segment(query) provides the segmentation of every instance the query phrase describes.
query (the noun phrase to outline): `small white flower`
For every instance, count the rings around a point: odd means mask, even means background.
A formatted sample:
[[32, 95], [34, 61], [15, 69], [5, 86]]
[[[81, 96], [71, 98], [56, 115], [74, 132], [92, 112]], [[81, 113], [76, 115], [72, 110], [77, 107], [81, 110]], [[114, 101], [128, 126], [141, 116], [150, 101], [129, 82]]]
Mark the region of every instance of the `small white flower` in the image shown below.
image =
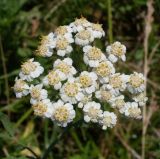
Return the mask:
[[117, 118], [116, 114], [112, 112], [104, 111], [103, 114], [103, 116], [101, 120], [100, 121], [101, 126], [102, 124], [102, 129], [105, 130], [109, 127], [109, 128], [113, 128], [116, 124], [117, 120]]
[[42, 36], [40, 43], [40, 44], [37, 49], [35, 53], [35, 55], [44, 57], [48, 57], [52, 56], [53, 52], [54, 43], [53, 38], [54, 40], [54, 35], [55, 34], [51, 33], [46, 36]]
[[94, 41], [94, 38], [92, 34], [89, 30], [83, 30], [79, 32], [75, 35], [75, 43], [78, 45], [84, 46], [89, 44], [90, 43]]
[[84, 94], [84, 96], [78, 104], [78, 108], [83, 108], [83, 106], [89, 102], [93, 101], [92, 100], [92, 94]]
[[135, 72], [129, 76], [129, 81], [127, 87], [130, 93], [131, 91], [132, 94], [136, 94], [144, 91], [145, 89], [145, 85], [144, 81], [145, 83], [145, 78], [142, 73], [139, 73]]
[[63, 60], [57, 59], [54, 63], [53, 67], [55, 68], [53, 69], [59, 70], [65, 77], [65, 79], [69, 78], [76, 74], [78, 72], [76, 70], [72, 65], [73, 62], [71, 58], [64, 58]]
[[93, 69], [96, 74], [98, 75], [100, 82], [100, 83], [105, 84], [103, 83], [108, 83], [109, 79], [109, 76], [115, 73], [115, 69], [113, 65], [110, 61], [105, 60], [105, 61], [100, 62], [98, 66], [99, 67], [97, 67]]
[[84, 114], [84, 118], [85, 122], [88, 122], [86, 123], [90, 122], [90, 121], [95, 123], [99, 121], [99, 120], [102, 116], [101, 104], [100, 106], [100, 104], [93, 101], [92, 102], [88, 102], [88, 103], [84, 105], [83, 110]]
[[76, 104], [77, 102], [82, 100], [84, 97], [84, 93], [83, 95], [80, 83], [76, 82], [77, 81], [73, 78], [69, 78], [67, 82], [64, 84], [60, 90], [60, 94], [61, 98], [64, 102], [68, 102], [72, 104]]
[[119, 111], [124, 114], [126, 114], [124, 115], [132, 118], [141, 119], [142, 117], [141, 113], [141, 109], [138, 107], [138, 103], [134, 102], [126, 102], [125, 106]]
[[105, 56], [100, 49], [93, 46], [93, 47], [89, 45], [84, 47], [83, 46], [84, 55], [83, 59], [85, 63], [86, 64], [90, 66], [91, 67], [97, 67], [101, 61], [105, 60], [106, 58]]
[[95, 92], [95, 94], [96, 98], [102, 101], [104, 101], [110, 103], [114, 97], [114, 96], [113, 92], [107, 89], [106, 86], [107, 85], [103, 85], [100, 89]]
[[121, 93], [118, 91], [123, 91], [125, 90], [127, 86], [127, 82], [129, 81], [129, 76], [127, 75], [122, 74], [118, 73], [116, 73], [112, 75], [109, 77], [109, 83], [107, 84], [107, 88], [113, 91], [115, 95], [119, 95]]
[[57, 51], [57, 55], [64, 57], [66, 55], [70, 54], [71, 53], [73, 49], [71, 45], [72, 42], [73, 44], [74, 40], [72, 37], [66, 37], [68, 38], [61, 36], [57, 36], [59, 37], [54, 38], [54, 49], [55, 47]]
[[97, 88], [97, 84], [96, 79], [97, 81], [97, 76], [94, 72], [90, 72], [84, 71], [83, 72], [82, 71], [80, 75], [77, 79], [77, 80], [81, 85], [81, 86], [83, 93], [90, 94], [94, 92], [95, 92], [96, 88]]
[[133, 99], [134, 101], [139, 103], [139, 106], [144, 106], [146, 103], [148, 99], [145, 95], [145, 93], [143, 92], [141, 93], [140, 93], [136, 95], [133, 96]]
[[91, 23], [87, 20], [85, 19], [87, 18], [82, 17], [78, 19], [77, 19], [69, 25], [73, 30], [73, 32], [79, 32], [86, 29], [87, 27], [91, 26]]
[[65, 39], [72, 38], [72, 33], [73, 31], [71, 27], [66, 25], [64, 26], [59, 26], [55, 31], [55, 36], [57, 37], [61, 36], [67, 38]]
[[115, 97], [111, 100], [110, 105], [111, 103], [111, 107], [116, 108], [120, 109], [118, 110], [124, 110], [122, 108], [125, 106], [124, 95], [120, 95], [120, 96]]
[[52, 105], [52, 104], [49, 99], [45, 99], [40, 101], [39, 101], [36, 103], [32, 105], [33, 111], [34, 109], [34, 114], [38, 116], [44, 117], [48, 117], [48, 109], [50, 109]]
[[98, 24], [92, 23], [91, 22], [91, 27], [90, 25], [87, 29], [91, 31], [93, 34], [94, 38], [101, 38], [106, 35], [105, 34], [105, 33], [102, 27], [102, 25], [97, 23]]
[[50, 109], [48, 113], [48, 117], [50, 118], [57, 123], [57, 125], [64, 127], [65, 127], [69, 124], [68, 123], [72, 122], [75, 117], [75, 110], [73, 109], [73, 105], [72, 105], [69, 103], [65, 103], [61, 100], [56, 101], [58, 102], [53, 103], [52, 107], [50, 107]]
[[19, 80], [16, 76], [14, 87], [13, 88], [17, 98], [22, 98], [20, 97], [25, 96], [29, 94], [29, 86], [28, 85], [24, 80], [20, 79]]
[[22, 64], [21, 66], [21, 70], [19, 74], [20, 78], [23, 80], [32, 81], [33, 79], [38, 77], [43, 73], [44, 69], [40, 64], [39, 62], [34, 62], [34, 58], [33, 58], [31, 59], [30, 59]]
[[30, 102], [32, 104], [36, 104], [38, 101], [46, 99], [48, 95], [47, 90], [41, 88], [44, 86], [41, 84], [37, 84], [39, 85], [34, 85], [36, 86], [32, 85], [30, 87], [30, 93], [31, 97]]
[[126, 47], [119, 42], [114, 42], [114, 43], [108, 46], [107, 46], [106, 50], [109, 56], [108, 57], [109, 60], [114, 63], [118, 61], [118, 58], [120, 58], [123, 60], [121, 61], [126, 61], [126, 55], [125, 57], [126, 51]]
[[64, 81], [65, 79], [65, 77], [63, 73], [58, 70], [53, 70], [49, 72], [47, 76], [45, 76], [43, 80], [43, 84], [47, 86], [48, 85], [49, 85], [53, 86], [55, 90], [56, 90], [60, 89], [62, 85], [61, 81]]

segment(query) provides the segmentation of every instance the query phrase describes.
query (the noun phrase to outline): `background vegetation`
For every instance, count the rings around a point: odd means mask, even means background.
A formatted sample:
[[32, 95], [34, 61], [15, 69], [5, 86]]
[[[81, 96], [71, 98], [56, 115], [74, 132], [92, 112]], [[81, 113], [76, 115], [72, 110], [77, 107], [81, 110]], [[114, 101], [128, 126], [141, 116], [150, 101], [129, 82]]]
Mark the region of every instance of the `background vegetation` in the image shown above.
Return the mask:
[[[36, 158], [63, 159], [139, 159], [160, 159], [160, 112], [159, 108], [160, 98], [160, 69], [159, 65], [160, 57], [160, 0], [79, 0], [0, 0], [0, 92], [0, 158], [5, 159], [19, 159]], [[80, 126], [76, 125], [76, 127], [72, 126], [66, 133], [61, 134], [64, 130], [59, 128], [50, 121], [41, 119], [34, 116], [28, 99], [24, 98], [19, 100], [15, 98], [12, 88], [15, 77], [18, 73], [21, 63], [27, 59], [32, 57], [38, 43], [40, 35], [45, 35], [54, 30], [57, 26], [61, 25], [68, 24], [82, 15], [92, 22], [98, 22], [103, 24], [106, 35], [103, 41], [97, 44], [102, 47], [102, 42], [107, 41], [106, 45], [113, 41], [118, 40], [125, 44], [128, 48], [127, 55], [127, 64], [119, 63], [118, 69], [126, 73], [133, 71], [144, 72], [148, 78], [147, 85], [147, 93], [149, 101], [144, 109], [144, 117], [143, 121], [127, 119], [119, 115], [119, 122], [115, 128], [111, 130], [103, 131], [97, 126], [83, 124]], [[49, 154], [46, 150], [53, 140], [54, 142]], [[46, 66], [48, 62], [42, 61]], [[48, 157], [43, 155], [48, 153]]]

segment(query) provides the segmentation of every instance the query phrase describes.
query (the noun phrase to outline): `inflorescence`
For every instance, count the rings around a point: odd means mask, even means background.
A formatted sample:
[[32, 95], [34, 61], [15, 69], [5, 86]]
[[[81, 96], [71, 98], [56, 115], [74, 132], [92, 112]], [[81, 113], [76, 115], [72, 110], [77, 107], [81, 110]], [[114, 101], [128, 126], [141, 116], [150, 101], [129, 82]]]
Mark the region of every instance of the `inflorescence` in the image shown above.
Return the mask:
[[[115, 112], [106, 111], [106, 109], [112, 110], [113, 108], [118, 109], [118, 111], [128, 117], [139, 119], [142, 118], [141, 107], [146, 104], [147, 98], [145, 95], [145, 78], [142, 73], [135, 72], [132, 74], [128, 75], [116, 72], [114, 65], [118, 60], [126, 61], [126, 47], [119, 42], [115, 42], [107, 47], [105, 52], [93, 45], [93, 41], [98, 38], [99, 39], [106, 36], [101, 24], [96, 23], [96, 24], [90, 22], [83, 17], [76, 20], [67, 26], [59, 26], [54, 32], [42, 37], [40, 44], [35, 52], [36, 56], [44, 57], [48, 58], [52, 56], [59, 57], [53, 63], [53, 68], [47, 72], [49, 73], [44, 76], [44, 69], [39, 62], [35, 61], [34, 58], [28, 60], [21, 65], [21, 70], [18, 77], [15, 80], [14, 90], [17, 98], [20, 98], [24, 96], [30, 95], [30, 102], [34, 111], [34, 114], [45, 118], [49, 118], [55, 122], [58, 126], [66, 127], [69, 123], [73, 121], [76, 116], [76, 110], [80, 109], [83, 113], [85, 123], [86, 122], [98, 123], [104, 129], [110, 128], [114, 127], [117, 121], [117, 116]], [[81, 50], [83, 53], [83, 60], [88, 69], [81, 72], [73, 66], [74, 62], [71, 57], [71, 54], [75, 54], [72, 43], [79, 45]], [[55, 101], [50, 101], [49, 96], [55, 89], [59, 100]], [[129, 97], [131, 101], [127, 101]], [[123, 95], [127, 93], [127, 96]]]

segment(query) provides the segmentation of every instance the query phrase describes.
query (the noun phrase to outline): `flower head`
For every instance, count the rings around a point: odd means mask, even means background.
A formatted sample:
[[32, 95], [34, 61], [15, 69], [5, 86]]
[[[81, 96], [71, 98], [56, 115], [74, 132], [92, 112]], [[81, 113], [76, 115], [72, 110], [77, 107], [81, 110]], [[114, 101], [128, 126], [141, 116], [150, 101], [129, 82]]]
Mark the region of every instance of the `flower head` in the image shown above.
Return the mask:
[[33, 57], [32, 59], [30, 59], [22, 64], [21, 66], [21, 70], [19, 74], [19, 75], [22, 80], [32, 81], [33, 79], [38, 77], [43, 73], [44, 69], [40, 64], [39, 62], [34, 62], [34, 61]]
[[83, 109], [84, 115], [84, 119], [86, 122], [90, 122], [90, 121], [95, 123], [99, 121], [99, 120], [102, 116], [101, 104], [100, 106], [100, 104], [93, 101], [92, 102], [88, 102], [88, 103], [84, 105]]
[[117, 116], [112, 112], [104, 111], [103, 114], [103, 116], [101, 120], [100, 121], [101, 126], [102, 124], [102, 129], [106, 130], [108, 127], [111, 128], [114, 126], [115, 126], [115, 125], [117, 121]]
[[53, 103], [52, 107], [50, 107], [50, 109], [48, 117], [50, 118], [57, 123], [57, 125], [64, 127], [66, 127], [68, 123], [72, 122], [75, 117], [75, 110], [73, 109], [73, 105], [69, 103], [65, 103], [61, 100], [56, 101], [58, 102]]
[[68, 80], [63, 86], [60, 91], [60, 95], [62, 99], [64, 102], [68, 102], [72, 104], [76, 104], [79, 100], [80, 102], [83, 97], [84, 97], [84, 93], [83, 95], [80, 83], [76, 82], [77, 81], [73, 78], [69, 78]]
[[43, 82], [44, 85], [49, 85], [53, 86], [55, 90], [56, 90], [60, 89], [62, 85], [61, 81], [65, 80], [65, 78], [64, 74], [63, 74], [58, 70], [53, 70], [49, 72], [47, 76], [44, 77]]
[[72, 38], [72, 32], [73, 32], [72, 28], [66, 25], [64, 26], [59, 26], [55, 31], [56, 38], [57, 37], [63, 37], [68, 38]]
[[144, 91], [145, 90], [145, 86], [144, 81], [145, 83], [145, 78], [142, 73], [139, 73], [135, 72], [129, 76], [129, 78], [128, 87], [127, 85], [129, 92], [133, 93], [131, 94], [136, 94]]
[[64, 57], [66, 55], [70, 54], [71, 53], [73, 49], [71, 45], [71, 43], [75, 42], [74, 41], [72, 37], [69, 37], [59, 36], [55, 38], [54, 39], [54, 48], [56, 49], [57, 53], [57, 55]]
[[81, 100], [78, 104], [78, 108], [83, 108], [83, 106], [89, 102], [93, 101], [92, 100], [92, 94], [84, 94], [83, 98]]
[[124, 114], [126, 114], [124, 115], [132, 118], [141, 119], [142, 117], [141, 113], [141, 109], [138, 107], [138, 103], [134, 102], [127, 102], [124, 107], [119, 111]]
[[43, 89], [42, 90], [43, 84], [37, 84], [39, 85], [34, 85], [36, 86], [32, 85], [30, 87], [30, 97], [31, 95], [30, 103], [32, 104], [36, 104], [38, 101], [46, 99], [48, 95], [47, 90]]
[[99, 79], [102, 84], [104, 83], [108, 83], [109, 79], [109, 76], [115, 73], [115, 69], [113, 65], [110, 61], [105, 60], [105, 61], [100, 62], [98, 66], [95, 68], [94, 69], [95, 73], [99, 76]]
[[133, 96], [133, 100], [136, 102], [138, 102], [139, 106], [144, 106], [146, 103], [148, 99], [145, 94], [146, 93], [142, 92]]
[[118, 73], [116, 73], [112, 75], [109, 77], [109, 83], [107, 84], [107, 88], [113, 91], [115, 95], [119, 95], [121, 93], [118, 91], [123, 91], [125, 90], [127, 86], [127, 82], [129, 81], [129, 76], [127, 75], [122, 74]]
[[53, 50], [52, 50], [54, 46], [54, 40], [53, 42], [54, 36], [54, 35], [55, 34], [51, 33], [46, 36], [42, 36], [40, 43], [40, 44], [37, 49], [35, 53], [35, 55], [44, 57], [48, 57], [52, 56], [53, 52]]
[[[76, 115], [74, 108], [81, 108], [80, 110], [84, 115], [84, 120], [87, 124], [89, 122], [101, 124], [103, 130], [105, 129], [114, 127], [117, 121], [117, 117], [115, 113], [107, 111], [107, 109], [118, 109], [118, 111], [126, 116], [138, 119], [142, 117], [141, 112], [141, 106], [145, 105], [148, 98], [146, 96], [145, 89], [145, 77], [140, 73], [135, 72], [130, 75], [126, 75], [123, 73], [118, 73], [116, 72], [114, 63], [120, 59], [125, 62], [126, 47], [118, 41], [106, 47], [107, 55], [99, 48], [96, 45], [99, 40], [94, 42], [95, 39], [104, 37], [105, 34], [101, 24], [92, 23], [83, 17], [81, 17], [68, 25], [60, 26], [56, 29], [54, 33], [50, 32], [47, 36], [43, 36], [35, 53], [42, 62], [44, 58], [54, 56], [48, 60], [47, 66], [43, 68], [39, 62], [35, 62], [33, 58], [25, 62], [21, 66], [21, 71], [15, 81], [14, 89], [17, 99], [30, 93], [30, 102], [34, 111], [34, 114], [43, 117], [48, 118], [55, 122], [58, 125], [65, 128], [69, 123], [73, 121]], [[49, 72], [43, 69], [52, 68]], [[52, 66], [48, 65], [53, 59]], [[51, 97], [53, 101], [47, 98]], [[101, 110], [105, 107], [105, 111]], [[73, 51], [74, 47], [76, 51]], [[85, 62], [82, 65], [81, 62]]]
[[87, 30], [83, 30], [79, 32], [75, 35], [75, 43], [78, 45], [84, 46], [89, 44], [89, 43], [93, 42], [94, 38], [91, 32]]
[[126, 47], [119, 42], [114, 42], [114, 43], [108, 46], [107, 46], [106, 50], [109, 56], [108, 57], [109, 60], [114, 63], [118, 61], [119, 58], [123, 60], [124, 62], [126, 59], [125, 55], [126, 51]]
[[87, 27], [91, 26], [91, 24], [86, 18], [82, 17], [78, 19], [76, 19], [72, 24], [71, 22], [70, 26], [73, 30], [75, 32], [79, 32], [86, 29]]
[[13, 88], [17, 98], [22, 98], [20, 97], [25, 96], [29, 94], [29, 86], [28, 85], [24, 80], [20, 79], [19, 80], [16, 76], [14, 87]]
[[100, 89], [95, 92], [95, 94], [96, 98], [100, 100], [101, 101], [108, 102], [109, 103], [113, 100], [114, 96], [113, 92], [112, 91], [107, 89], [106, 85], [103, 85]]
[[62, 60], [58, 59], [54, 62], [53, 68], [60, 71], [63, 75], [65, 78], [66, 79], [73, 77], [73, 75], [74, 75], [78, 72], [76, 70], [72, 65], [73, 62], [71, 58], [66, 58]]
[[84, 93], [89, 94], [93, 93], [93, 91], [94, 93], [97, 87], [97, 84], [96, 79], [97, 81], [97, 76], [94, 72], [90, 72], [84, 71], [83, 72], [82, 71], [80, 75], [77, 79], [77, 80], [81, 85], [81, 87]]
[[120, 109], [118, 110], [123, 110], [121, 109], [125, 106], [124, 95], [119, 95], [121, 96], [114, 97], [111, 102], [111, 107], [116, 108]]
[[39, 101], [36, 103], [32, 105], [33, 111], [34, 109], [34, 114], [38, 116], [47, 117], [48, 117], [48, 112], [47, 112], [49, 107], [53, 106], [52, 105], [52, 104], [49, 99], [45, 99], [40, 101]]
[[102, 27], [102, 25], [97, 23], [98, 24], [92, 23], [91, 24], [87, 29], [91, 31], [95, 39], [96, 38], [100, 38], [106, 35], [105, 34], [105, 33]]
[[89, 65], [91, 67], [97, 67], [101, 61], [105, 60], [106, 58], [105, 56], [100, 49], [94, 46], [93, 47], [89, 45], [87, 47], [86, 45], [83, 49], [84, 53], [84, 59], [83, 57], [85, 64]]

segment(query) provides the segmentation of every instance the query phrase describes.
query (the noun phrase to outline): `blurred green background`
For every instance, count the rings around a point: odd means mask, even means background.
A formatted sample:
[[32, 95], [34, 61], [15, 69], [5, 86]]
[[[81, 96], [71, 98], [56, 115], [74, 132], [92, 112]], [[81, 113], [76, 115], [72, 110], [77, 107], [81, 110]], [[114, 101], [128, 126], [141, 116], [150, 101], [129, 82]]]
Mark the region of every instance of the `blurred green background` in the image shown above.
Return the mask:
[[[17, 159], [36, 158], [35, 153], [40, 159], [52, 141], [57, 140], [53, 146], [47, 158], [52, 159], [143, 159], [160, 159], [160, 112], [159, 108], [160, 98], [160, 69], [159, 65], [160, 57], [160, 0], [154, 0], [152, 6], [152, 0], [74, 0], [0, 0], [0, 92], [0, 159]], [[127, 46], [127, 63], [119, 63], [118, 70], [125, 72], [125, 73], [133, 71], [144, 72], [144, 54], [148, 51], [147, 60], [148, 79], [147, 86], [147, 94], [149, 98], [146, 115], [144, 123], [140, 120], [127, 119], [120, 115], [118, 124], [114, 129], [103, 131], [97, 126], [84, 124], [80, 126], [73, 127], [61, 137], [59, 137], [63, 129], [59, 128], [50, 121], [41, 119], [34, 116], [28, 98], [16, 99], [12, 89], [15, 78], [18, 74], [21, 63], [27, 59], [33, 57], [33, 54], [37, 47], [40, 36], [55, 30], [56, 26], [68, 24], [76, 18], [80, 18], [81, 15], [87, 18], [89, 21], [102, 23], [106, 34], [103, 40], [98, 42], [98, 45], [104, 49], [104, 42], [106, 46], [112, 41], [119, 40]], [[141, 157], [142, 145], [142, 129], [146, 128], [145, 141], [145, 157]], [[42, 61], [45, 66], [48, 62]]]

